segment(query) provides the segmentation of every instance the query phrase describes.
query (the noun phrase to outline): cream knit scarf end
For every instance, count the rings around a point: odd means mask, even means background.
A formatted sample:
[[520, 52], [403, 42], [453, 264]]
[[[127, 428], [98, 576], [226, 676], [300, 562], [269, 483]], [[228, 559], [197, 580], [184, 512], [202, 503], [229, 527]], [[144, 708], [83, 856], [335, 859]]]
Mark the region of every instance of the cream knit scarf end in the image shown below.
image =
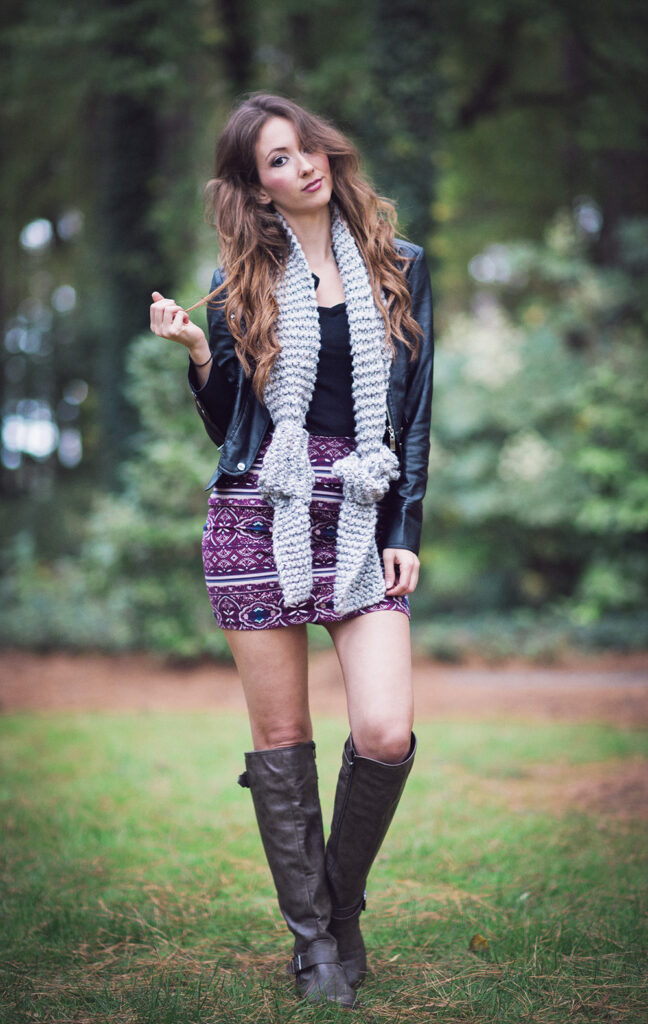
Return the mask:
[[[398, 459], [382, 441], [385, 430], [385, 413], [391, 354], [385, 339], [385, 324], [373, 298], [367, 271], [352, 234], [336, 207], [332, 205], [331, 241], [344, 289], [350, 333], [356, 450], [333, 464], [333, 473], [343, 481], [343, 497], [337, 528], [334, 610], [342, 615], [376, 603], [385, 597], [385, 580], [375, 538], [378, 502], [399, 474]], [[259, 476], [259, 490], [274, 507], [273, 550], [286, 606], [294, 606], [308, 600], [313, 586], [309, 507], [315, 477], [308, 455], [308, 433], [304, 424], [315, 385], [320, 345], [320, 326], [313, 278], [299, 241], [283, 218], [279, 217], [290, 241], [290, 253], [276, 293], [280, 310], [275, 330], [281, 349], [274, 363], [263, 398], [275, 428]]]

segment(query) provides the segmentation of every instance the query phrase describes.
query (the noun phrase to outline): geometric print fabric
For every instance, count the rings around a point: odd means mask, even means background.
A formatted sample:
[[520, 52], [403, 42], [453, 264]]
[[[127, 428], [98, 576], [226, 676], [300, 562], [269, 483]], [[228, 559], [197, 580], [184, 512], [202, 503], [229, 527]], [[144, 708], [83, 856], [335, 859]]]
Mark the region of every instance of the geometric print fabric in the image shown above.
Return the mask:
[[[222, 476], [210, 495], [207, 519], [204, 527], [202, 549], [206, 585], [216, 622], [223, 629], [248, 630], [275, 628], [285, 625], [338, 621], [382, 609], [397, 610], [410, 616], [408, 596], [386, 598], [375, 604], [345, 615], [337, 614], [333, 608], [337, 523], [342, 500], [342, 483], [331, 471], [332, 464], [355, 449], [355, 438], [308, 434], [308, 454], [315, 476], [310, 506], [310, 535], [313, 569], [313, 586], [307, 601], [286, 608], [279, 583], [272, 543], [273, 508], [258, 491], [258, 476], [271, 436], [270, 430], [265, 437], [253, 466], [240, 477]], [[376, 536], [380, 535], [380, 507]]]

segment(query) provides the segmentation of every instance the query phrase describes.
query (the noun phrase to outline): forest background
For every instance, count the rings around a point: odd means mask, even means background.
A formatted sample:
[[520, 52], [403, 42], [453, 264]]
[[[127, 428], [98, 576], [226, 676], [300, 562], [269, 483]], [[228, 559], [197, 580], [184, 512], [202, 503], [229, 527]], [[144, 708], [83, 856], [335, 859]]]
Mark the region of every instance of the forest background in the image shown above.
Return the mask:
[[218, 458], [192, 407], [183, 352], [146, 332], [153, 287], [187, 305], [206, 292], [218, 255], [214, 230], [202, 222], [202, 188], [212, 174], [214, 141], [235, 99], [254, 88], [280, 92], [332, 118], [354, 139], [379, 190], [397, 200], [402, 232], [426, 248], [431, 268], [438, 356], [420, 585], [412, 601], [415, 638], [424, 651], [451, 659], [475, 649], [489, 656], [555, 657], [570, 646], [632, 650], [648, 646], [648, 427], [646, 422], [648, 217], [648, 16], [638, 0], [560, 0], [361, 0], [353, 5], [335, 0], [190, 0], [182, 5], [164, 0], [90, 0], [82, 6], [65, 0], [9, 0], [1, 14], [0, 113], [4, 155], [0, 169], [0, 289], [2, 413], [0, 643], [33, 648], [147, 649], [185, 658], [226, 652], [211, 616], [199, 565], [206, 483]]

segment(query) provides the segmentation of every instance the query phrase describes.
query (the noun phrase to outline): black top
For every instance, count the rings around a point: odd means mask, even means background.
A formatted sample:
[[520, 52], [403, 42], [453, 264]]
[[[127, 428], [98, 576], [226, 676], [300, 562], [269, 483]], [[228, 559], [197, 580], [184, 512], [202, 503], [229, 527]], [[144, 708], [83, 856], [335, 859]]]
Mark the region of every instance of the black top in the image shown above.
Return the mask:
[[321, 343], [319, 353], [316, 381], [311, 402], [306, 416], [305, 427], [310, 434], [353, 437], [355, 433], [352, 393], [352, 365], [349, 329], [345, 303], [340, 303], [332, 307], [318, 307]]
[[[305, 425], [307, 433], [328, 436], [355, 436], [352, 394], [352, 365], [349, 328], [345, 302], [329, 307], [318, 306], [320, 326], [320, 346], [316, 380], [311, 402], [306, 416]], [[315, 288], [319, 287], [319, 277], [312, 273]]]

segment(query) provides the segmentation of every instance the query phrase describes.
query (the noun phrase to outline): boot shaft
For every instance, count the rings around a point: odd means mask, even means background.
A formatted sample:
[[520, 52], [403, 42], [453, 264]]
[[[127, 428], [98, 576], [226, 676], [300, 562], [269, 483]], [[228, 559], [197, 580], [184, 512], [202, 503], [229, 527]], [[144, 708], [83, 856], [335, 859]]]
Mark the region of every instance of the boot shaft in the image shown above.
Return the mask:
[[303, 952], [313, 941], [331, 939], [328, 930], [331, 907], [324, 866], [324, 840], [315, 757], [315, 745], [312, 741], [288, 747], [245, 753], [246, 769], [242, 784], [250, 787], [261, 839], [276, 889], [280, 908], [288, 926], [295, 936], [295, 953]]
[[395, 766], [357, 755], [350, 735], [345, 745], [336, 792], [331, 832], [326, 849], [326, 866], [335, 917], [360, 912], [368, 874], [392, 821], [413, 764], [416, 748], [416, 737], [412, 734], [410, 751], [405, 761]]

